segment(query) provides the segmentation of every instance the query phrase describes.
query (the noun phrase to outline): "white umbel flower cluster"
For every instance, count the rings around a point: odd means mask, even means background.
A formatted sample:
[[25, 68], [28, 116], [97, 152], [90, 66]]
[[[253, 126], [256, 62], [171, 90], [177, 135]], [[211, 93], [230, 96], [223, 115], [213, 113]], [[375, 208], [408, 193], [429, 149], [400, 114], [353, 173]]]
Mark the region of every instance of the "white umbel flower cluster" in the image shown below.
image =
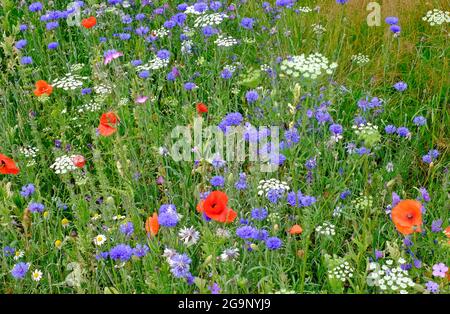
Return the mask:
[[313, 32], [317, 35], [322, 35], [324, 32], [325, 34], [326, 28], [320, 24], [312, 24]]
[[[394, 261], [391, 259], [386, 259], [384, 266], [377, 262], [373, 262], [369, 264], [368, 268], [368, 272], [367, 281], [368, 285], [380, 288], [382, 292], [386, 292], [405, 294], [409, 294], [407, 289], [415, 286], [415, 284], [408, 275], [408, 271], [402, 269], [399, 265], [394, 267]], [[399, 258], [398, 264], [402, 263], [403, 259]]]
[[352, 200], [351, 203], [353, 207], [357, 210], [359, 210], [368, 209], [366, 208], [372, 209], [373, 205], [373, 197], [360, 194], [357, 198]]
[[304, 6], [306, 7], [300, 7], [297, 9], [301, 12], [306, 13], [312, 12], [313, 10], [312, 8], [308, 7]]
[[358, 65], [362, 65], [367, 64], [370, 60], [368, 56], [361, 53], [359, 53], [355, 55], [352, 55], [351, 60]]
[[100, 84], [98, 85], [93, 87], [95, 93], [99, 94], [104, 95], [112, 93], [114, 86], [112, 86], [105, 84]]
[[157, 70], [168, 66], [169, 62], [169, 59], [162, 59], [158, 57], [155, 56], [154, 58], [145, 64], [137, 66], [136, 69], [136, 70], [140, 72], [141, 71], [148, 70], [146, 71], [153, 70]]
[[267, 196], [267, 193], [271, 190], [275, 190], [279, 191], [283, 193], [287, 191], [289, 191], [289, 187], [285, 181], [281, 181], [273, 178], [274, 179], [262, 180], [260, 181], [258, 187], [257, 186], [259, 196]]
[[303, 54], [296, 56], [292, 56], [291, 58], [284, 60], [281, 64], [281, 68], [282, 72], [289, 76], [293, 76], [295, 78], [301, 77], [315, 79], [325, 73], [328, 74], [332, 74], [334, 69], [338, 66], [336, 62], [330, 63], [326, 57], [319, 53], [315, 53], [308, 56], [306, 56]]
[[335, 225], [332, 224], [328, 222], [324, 222], [323, 224], [316, 227], [315, 230], [317, 233], [322, 235], [329, 236], [334, 236], [335, 234]]
[[344, 282], [353, 277], [353, 273], [354, 271], [353, 269], [347, 261], [346, 261], [341, 264], [336, 266], [328, 271], [328, 275], [330, 279], [337, 279], [343, 282]]
[[430, 26], [441, 25], [445, 23], [450, 23], [450, 12], [448, 11], [444, 11], [446, 12], [436, 9], [434, 9], [427, 12], [427, 13], [422, 19], [430, 24]]
[[152, 32], [152, 36], [153, 35], [159, 38], [163, 38], [167, 36], [169, 34], [169, 30], [164, 27], [162, 27]]
[[64, 156], [57, 157], [55, 161], [50, 167], [50, 168], [54, 170], [56, 174], [64, 174], [77, 169], [72, 159], [77, 155], [67, 156], [69, 155], [62, 155]]
[[88, 103], [83, 105], [79, 108], [77, 109], [78, 113], [89, 112], [95, 112], [100, 110], [101, 108], [101, 104], [97, 103], [97, 102], [92, 100]]
[[190, 15], [188, 14], [197, 15], [201, 15], [205, 13], [203, 13], [195, 10], [195, 9], [193, 5], [189, 6], [188, 6], [184, 12], [185, 14]]
[[19, 147], [19, 152], [25, 156], [25, 157], [30, 158], [34, 158], [36, 157], [39, 150], [37, 147], [29, 146]]
[[89, 77], [82, 76], [75, 74], [73, 74], [69, 72], [63, 77], [54, 81], [53, 81], [51, 85], [56, 88], [61, 88], [65, 90], [73, 90], [82, 87], [83, 83], [83, 80], [87, 80], [88, 78]]
[[217, 39], [216, 39], [214, 43], [218, 46], [221, 47], [230, 47], [239, 43], [240, 42], [236, 39], [230, 36], [227, 36], [219, 35]]
[[219, 25], [228, 16], [222, 13], [213, 13], [211, 14], [202, 15], [198, 17], [197, 17], [195, 21], [194, 22], [194, 27], [199, 28], [210, 26]]

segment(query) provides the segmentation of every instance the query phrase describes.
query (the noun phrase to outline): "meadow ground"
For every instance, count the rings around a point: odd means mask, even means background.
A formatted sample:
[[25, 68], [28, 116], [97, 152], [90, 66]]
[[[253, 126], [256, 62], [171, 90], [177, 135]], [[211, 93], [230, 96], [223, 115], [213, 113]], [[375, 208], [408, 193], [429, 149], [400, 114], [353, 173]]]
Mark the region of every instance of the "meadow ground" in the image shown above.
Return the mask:
[[[450, 272], [449, 159], [450, 132], [449, 87], [449, 9], [447, 1], [378, 0], [380, 25], [368, 25], [377, 18], [377, 5], [367, 11], [368, 1], [303, 0], [251, 1], [127, 1], [123, 0], [41, 1], [1, 0], [0, 88], [0, 293], [449, 293]], [[235, 130], [247, 146], [244, 160], [233, 159], [220, 149], [220, 138], [228, 138]], [[197, 143], [192, 135], [201, 116], [203, 140]], [[192, 141], [172, 137], [176, 129], [191, 133]], [[247, 148], [253, 144], [258, 148], [254, 154]], [[212, 154], [205, 154], [210, 144]]]

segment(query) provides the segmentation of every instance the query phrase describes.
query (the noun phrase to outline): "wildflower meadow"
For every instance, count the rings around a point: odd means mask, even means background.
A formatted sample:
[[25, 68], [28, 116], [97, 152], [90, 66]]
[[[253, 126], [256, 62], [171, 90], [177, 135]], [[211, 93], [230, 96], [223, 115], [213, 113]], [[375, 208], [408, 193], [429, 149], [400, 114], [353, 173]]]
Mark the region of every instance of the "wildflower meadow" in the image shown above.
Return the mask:
[[269, 0], [202, 1], [100, 0], [70, 1], [0, 0], [1, 34], [0, 59], [0, 294], [448, 294], [450, 290], [450, 171], [449, 43], [450, 7], [446, 0]]

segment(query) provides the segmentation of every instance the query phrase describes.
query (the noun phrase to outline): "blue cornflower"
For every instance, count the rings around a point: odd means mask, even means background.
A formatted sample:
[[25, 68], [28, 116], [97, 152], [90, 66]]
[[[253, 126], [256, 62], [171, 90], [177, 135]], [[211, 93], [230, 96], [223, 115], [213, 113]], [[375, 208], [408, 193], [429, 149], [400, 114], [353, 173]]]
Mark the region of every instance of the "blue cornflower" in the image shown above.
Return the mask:
[[150, 72], [148, 70], [144, 70], [144, 71], [139, 72], [138, 76], [141, 78], [148, 78], [150, 76]]
[[170, 53], [169, 51], [165, 49], [162, 49], [158, 51], [156, 55], [157, 55], [158, 58], [165, 60], [170, 58]]
[[171, 29], [175, 27], [176, 26], [176, 22], [172, 20], [168, 20], [164, 22], [163, 26], [168, 29]]
[[59, 44], [58, 42], [52, 42], [48, 44], [48, 49], [53, 50], [57, 48], [58, 48]]
[[33, 62], [32, 57], [28, 56], [25, 56], [21, 58], [21, 64], [24, 65], [32, 64]]
[[222, 3], [219, 1], [213, 1], [211, 2], [210, 3], [210, 9], [214, 11], [215, 11], [219, 10], [222, 6]]
[[52, 30], [58, 27], [59, 25], [58, 21], [51, 21], [53, 22], [48, 22], [46, 25], [46, 29], [48, 30]]
[[31, 213], [42, 213], [44, 210], [45, 206], [43, 204], [39, 203], [30, 203], [30, 206], [29, 204], [28, 208]]
[[16, 250], [15, 249], [15, 248], [9, 246], [5, 246], [3, 249], [4, 256], [7, 257], [14, 255]]
[[396, 83], [393, 86], [396, 90], [401, 92], [407, 89], [407, 83], [401, 81]]
[[226, 79], [230, 79], [232, 77], [233, 73], [232, 71], [231, 71], [227, 68], [225, 68], [221, 73], [221, 75], [220, 73], [221, 78]]
[[189, 270], [191, 261], [192, 261], [188, 256], [187, 254], [178, 254], [178, 253], [171, 257], [169, 261], [169, 266], [170, 264], [172, 274], [177, 278], [185, 278], [189, 276], [190, 274]]
[[287, 195], [287, 203], [291, 206], [295, 207], [297, 204], [297, 200], [296, 193], [294, 192], [289, 192]]
[[216, 29], [211, 26], [208, 25], [202, 28], [202, 32], [205, 37], [210, 37], [214, 35], [218, 32], [217, 29]]
[[385, 22], [390, 25], [394, 25], [398, 24], [399, 19], [397, 18], [399, 17], [392, 16], [388, 16], [390, 17], [386, 17]]
[[95, 256], [96, 260], [102, 260], [108, 258], [109, 254], [109, 252], [101, 252]]
[[146, 245], [137, 244], [133, 250], [133, 255], [139, 258], [144, 257], [148, 252], [149, 251], [149, 247]]
[[181, 3], [183, 4], [179, 4], [177, 7], [177, 10], [181, 11], [185, 11], [187, 9], [188, 5], [185, 3]]
[[137, 21], [141, 21], [141, 20], [145, 19], [146, 15], [143, 13], [139, 13], [137, 14], [136, 14], [135, 18]]
[[127, 236], [131, 236], [133, 234], [134, 230], [134, 225], [130, 222], [128, 222], [121, 225], [120, 225], [119, 229], [121, 233]]
[[193, 89], [197, 88], [196, 84], [192, 82], [188, 82], [184, 84], [184, 88], [189, 91], [193, 90]]
[[141, 65], [143, 63], [142, 60], [136, 59], [138, 60], [133, 60], [132, 59], [131, 64], [136, 67], [137, 66]]
[[245, 97], [246, 97], [248, 103], [253, 103], [257, 101], [259, 97], [259, 96], [256, 90], [251, 90], [247, 92]]
[[265, 208], [254, 208], [253, 210], [252, 208], [251, 214], [252, 218], [256, 220], [263, 220], [267, 217], [268, 213], [267, 209]]
[[175, 22], [177, 25], [182, 26], [185, 22], [186, 18], [187, 20], [187, 15], [183, 13], [178, 13], [171, 17], [171, 20]]
[[441, 231], [442, 231], [442, 226], [443, 220], [441, 219], [437, 219], [439, 220], [434, 220], [431, 225], [431, 230], [433, 233], [437, 233]]
[[308, 170], [312, 170], [312, 169], [316, 168], [317, 164], [316, 159], [316, 157], [312, 158], [311, 158], [306, 161], [305, 166]]
[[340, 194], [340, 198], [343, 200], [347, 198], [351, 193], [351, 192], [350, 190], [346, 190], [344, 191]]
[[131, 34], [127, 33], [122, 33], [118, 34], [118, 37], [122, 40], [129, 40], [131, 38]]
[[277, 237], [271, 237], [267, 239], [266, 239], [265, 243], [266, 243], [267, 248], [271, 250], [275, 250], [279, 249], [282, 245], [283, 244], [282, 240]]
[[27, 40], [23, 39], [22, 39], [18, 41], [17, 41], [15, 45], [16, 48], [20, 50], [24, 48], [27, 44]]
[[421, 116], [418, 116], [413, 119], [413, 123], [417, 126], [421, 126], [425, 125], [427, 121], [425, 117]]
[[91, 94], [92, 90], [91, 88], [84, 88], [81, 90], [81, 94], [84, 95]]
[[21, 188], [21, 193], [20, 191], [21, 196], [25, 197], [26, 198], [30, 197], [35, 191], [35, 187], [32, 183], [26, 185]]
[[305, 196], [298, 197], [299, 202], [302, 207], [305, 207], [310, 206], [316, 202], [316, 198], [312, 196], [304, 195]]
[[149, 27], [143, 26], [139, 26], [141, 27], [136, 28], [135, 33], [140, 36], [142, 36], [146, 34], [150, 31]]
[[385, 128], [385, 132], [388, 134], [392, 134], [396, 132], [396, 130], [397, 130], [395, 126], [391, 125], [387, 125]]
[[170, 227], [174, 227], [178, 224], [179, 219], [178, 215], [176, 211], [176, 207], [172, 204], [165, 204], [160, 207], [159, 211], [158, 222], [161, 226]]
[[27, 263], [22, 262], [15, 264], [12, 270], [11, 271], [12, 276], [16, 279], [23, 279], [27, 273], [30, 265]]
[[276, 0], [276, 5], [281, 7], [285, 7], [292, 6], [294, 2], [293, 0]]
[[19, 27], [19, 30], [22, 31], [22, 32], [27, 30], [28, 28], [29, 27], [25, 24], [21, 24]]
[[248, 29], [253, 29], [253, 25], [255, 21], [253, 18], [250, 18], [246, 17], [242, 19], [240, 24], [243, 28]]
[[267, 193], [267, 197], [270, 202], [276, 204], [281, 197], [282, 195], [283, 190], [275, 189], [270, 189]]
[[365, 155], [371, 154], [370, 153], [370, 149], [367, 148], [363, 146], [361, 147], [356, 149], [356, 153], [360, 155], [360, 156]]
[[343, 5], [347, 3], [349, 1], [347, 0], [336, 0], [336, 3], [339, 4]]
[[208, 5], [206, 3], [202, 2], [199, 2], [194, 4], [194, 10], [200, 13], [202, 13], [208, 9]]
[[397, 132], [398, 135], [402, 137], [409, 137], [411, 134], [409, 130], [407, 129], [409, 128], [403, 127], [399, 127], [396, 132]]
[[336, 135], [342, 134], [343, 132], [343, 127], [341, 125], [337, 124], [332, 124], [331, 126], [330, 124], [329, 130]]
[[249, 239], [253, 238], [254, 234], [256, 229], [253, 227], [246, 225], [247, 226], [243, 226], [236, 229], [236, 235], [241, 238], [244, 239]]
[[296, 128], [292, 128], [288, 130], [284, 133], [284, 135], [285, 139], [290, 143], [298, 143], [300, 139], [300, 137]]
[[235, 188], [239, 190], [243, 190], [247, 188], [246, 175], [245, 173], [240, 173], [239, 175], [239, 179], [235, 184]]
[[223, 187], [225, 182], [225, 179], [221, 176], [215, 176], [210, 179], [210, 181], [211, 185], [215, 187]]
[[35, 2], [31, 4], [30, 4], [28, 8], [30, 12], [34, 12], [41, 11], [43, 7], [43, 5], [39, 2]]
[[129, 260], [133, 254], [133, 249], [128, 245], [124, 244], [120, 244], [110, 249], [109, 254], [110, 258], [124, 262]]
[[398, 25], [391, 25], [390, 28], [391, 32], [395, 34], [396, 34], [400, 33], [401, 29], [402, 28]]
[[211, 294], [220, 294], [221, 289], [219, 285], [217, 283], [213, 283], [213, 285], [209, 286], [208, 287], [208, 288], [211, 292]]

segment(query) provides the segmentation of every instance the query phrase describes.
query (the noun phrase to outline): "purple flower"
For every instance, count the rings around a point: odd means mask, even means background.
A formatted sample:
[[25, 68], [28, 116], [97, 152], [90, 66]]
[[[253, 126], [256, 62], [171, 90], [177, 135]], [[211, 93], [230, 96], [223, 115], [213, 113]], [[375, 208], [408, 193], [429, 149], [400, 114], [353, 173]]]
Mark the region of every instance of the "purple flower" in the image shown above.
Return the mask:
[[225, 182], [224, 178], [221, 176], [215, 176], [210, 179], [210, 181], [211, 185], [215, 187], [223, 187]]
[[119, 229], [121, 233], [127, 236], [131, 236], [132, 235], [134, 231], [134, 227], [132, 223], [130, 222], [128, 222], [121, 225], [120, 225]]
[[276, 237], [270, 237], [265, 241], [267, 248], [271, 250], [275, 250], [279, 249], [282, 245], [283, 244], [282, 240]]
[[385, 128], [385, 132], [388, 134], [392, 134], [396, 132], [396, 127], [392, 125], [387, 125]]
[[178, 214], [177, 214], [175, 205], [170, 204], [165, 204], [160, 207], [159, 212], [158, 221], [161, 226], [170, 227], [175, 227], [177, 224], [179, 220]]
[[276, 5], [282, 7], [288, 7], [293, 5], [294, 1], [292, 0], [276, 0]]
[[184, 88], [189, 91], [193, 90], [193, 89], [197, 88], [196, 84], [192, 82], [188, 82], [184, 84]]
[[384, 253], [381, 251], [375, 250], [375, 259], [378, 260], [384, 257]]
[[439, 293], [439, 286], [436, 282], [430, 281], [428, 281], [425, 286], [426, 286], [426, 290], [430, 292], [431, 293], [435, 293], [433, 294]]
[[439, 263], [434, 265], [433, 266], [433, 276], [438, 277], [446, 278], [446, 272], [448, 271], [448, 267], [443, 263]]
[[149, 77], [150, 76], [150, 72], [147, 70], [146, 70], [139, 72], [138, 75], [140, 78], [144, 78], [144, 79]]
[[219, 285], [217, 283], [213, 283], [213, 285], [209, 286], [208, 287], [208, 288], [211, 292], [211, 294], [220, 294], [221, 289]]
[[131, 247], [128, 245], [124, 244], [120, 244], [110, 249], [109, 254], [110, 257], [115, 260], [119, 260], [123, 262], [128, 261], [131, 257], [133, 255], [133, 251]]
[[264, 241], [268, 239], [269, 235], [268, 231], [263, 229], [260, 230], [256, 229], [254, 230], [253, 239], [261, 241]]
[[348, 0], [336, 0], [336, 3], [338, 4], [345, 5], [343, 4], [347, 3]]
[[170, 264], [172, 274], [177, 278], [185, 278], [189, 276], [190, 274], [189, 270], [190, 266], [191, 260], [186, 254], [180, 254], [176, 253], [169, 261], [169, 266]]
[[35, 191], [35, 187], [32, 183], [26, 185], [21, 188], [21, 193], [20, 191], [21, 196], [25, 197], [26, 198], [30, 197]]
[[48, 22], [46, 25], [46, 29], [48, 30], [52, 30], [58, 27], [59, 25], [58, 21], [51, 21], [53, 22]]
[[421, 187], [419, 190], [421, 194], [422, 199], [426, 202], [429, 202], [431, 199], [429, 195], [429, 194], [425, 188]]
[[44, 210], [45, 206], [43, 204], [39, 203], [30, 203], [30, 206], [29, 204], [28, 208], [31, 213], [42, 213]]
[[236, 235], [241, 238], [244, 239], [252, 239], [254, 234], [256, 229], [250, 226], [244, 226], [236, 229]]
[[253, 25], [255, 20], [252, 18], [251, 18], [246, 17], [242, 19], [240, 24], [243, 28], [248, 29], [253, 29]]
[[341, 125], [337, 124], [331, 124], [329, 128], [330, 132], [334, 133], [336, 135], [342, 134], [343, 132], [343, 127]]
[[158, 58], [165, 60], [170, 58], [170, 53], [169, 51], [165, 49], [162, 49], [158, 51], [156, 55], [157, 55]]
[[247, 188], [246, 175], [245, 173], [240, 173], [239, 175], [239, 179], [235, 184], [235, 188], [239, 190], [245, 190]]
[[25, 56], [21, 58], [21, 64], [24, 65], [32, 64], [33, 62], [32, 57], [28, 56]]
[[400, 33], [401, 29], [402, 28], [398, 25], [391, 25], [390, 28], [391, 32], [397, 35], [398, 34]]
[[399, 19], [397, 17], [393, 16], [390, 16], [386, 18], [385, 21], [386, 23], [390, 25], [394, 25], [398, 24]]
[[27, 44], [27, 40], [23, 39], [18, 41], [17, 41], [15, 45], [16, 48], [20, 50], [24, 48]]
[[202, 2], [199, 2], [194, 4], [194, 10], [200, 13], [202, 13], [208, 9], [208, 5], [207, 4]]
[[58, 42], [52, 42], [48, 44], [48, 49], [53, 50], [57, 48], [58, 48], [59, 44]]
[[361, 156], [370, 154], [370, 149], [367, 148], [363, 146], [364, 147], [361, 147], [356, 149], [356, 153]]
[[226, 68], [221, 72], [220, 76], [221, 74], [221, 78], [226, 79], [230, 79], [232, 77], [233, 73], [232, 71], [231, 71], [227, 68]]
[[418, 116], [413, 119], [413, 123], [417, 126], [421, 126], [425, 125], [427, 121], [425, 117], [421, 116]]
[[407, 129], [409, 128], [403, 127], [399, 127], [396, 132], [397, 132], [397, 134], [401, 137], [410, 137], [411, 134], [409, 130]]
[[396, 90], [402, 92], [407, 89], [407, 84], [404, 82], [401, 81], [396, 83], [393, 86]]
[[133, 255], [139, 258], [141, 258], [145, 256], [148, 253], [149, 249], [147, 245], [145, 245], [137, 244], [133, 250]]
[[403, 242], [406, 247], [410, 247], [414, 245], [414, 244], [409, 237], [405, 237], [403, 241]]
[[441, 231], [442, 230], [441, 226], [442, 226], [443, 221], [442, 219], [438, 219], [433, 221], [431, 226], [431, 230], [433, 233], [437, 233]]
[[344, 191], [340, 194], [340, 198], [343, 200], [347, 198], [351, 193], [351, 192], [350, 190], [346, 190]]
[[251, 90], [247, 92], [245, 97], [246, 97], [248, 103], [253, 103], [257, 101], [259, 97], [259, 96], [256, 90]]
[[34, 12], [41, 11], [43, 7], [41, 3], [40, 2], [36, 2], [31, 4], [30, 4], [28, 8], [30, 12]]
[[27, 263], [21, 262], [16, 264], [15, 264], [12, 270], [11, 271], [12, 276], [16, 279], [23, 279], [27, 273], [29, 269], [29, 264]]
[[92, 90], [91, 88], [84, 88], [81, 90], [81, 94], [84, 95], [91, 94]]
[[430, 164], [433, 160], [431, 156], [427, 154], [423, 156], [422, 157], [422, 161], [425, 163]]
[[267, 209], [263, 208], [254, 208], [253, 210], [252, 208], [251, 214], [252, 218], [256, 220], [263, 220], [267, 217], [268, 213]]

